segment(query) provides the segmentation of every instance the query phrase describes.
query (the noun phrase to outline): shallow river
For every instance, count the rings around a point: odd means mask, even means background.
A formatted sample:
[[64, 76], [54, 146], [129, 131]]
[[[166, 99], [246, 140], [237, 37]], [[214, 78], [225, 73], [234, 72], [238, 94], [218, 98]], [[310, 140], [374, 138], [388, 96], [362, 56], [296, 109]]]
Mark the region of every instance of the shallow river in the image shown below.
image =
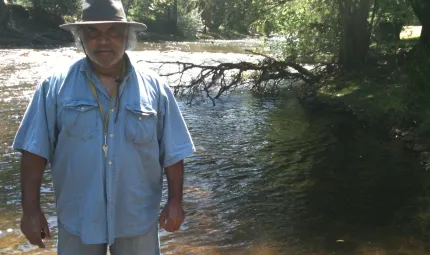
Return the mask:
[[[307, 111], [292, 97], [287, 95], [276, 100], [266, 99], [262, 100], [245, 91], [239, 91], [218, 101], [215, 107], [209, 102], [189, 106], [179, 101], [198, 151], [186, 161], [185, 200], [186, 220], [180, 232], [173, 233], [159, 232], [163, 254], [247, 254], [251, 255], [300, 254], [304, 255], [343, 254], [415, 254], [430, 254], [423, 249], [427, 231], [425, 220], [430, 218], [422, 209], [423, 201], [428, 195], [429, 176], [414, 155], [404, 151], [401, 144], [362, 126], [349, 117], [332, 113]], [[0, 51], [0, 254], [55, 254], [56, 224], [53, 188], [48, 170], [42, 188], [42, 205], [51, 225], [54, 238], [48, 242], [48, 250], [41, 250], [29, 245], [19, 231], [20, 204], [19, 169], [20, 154], [11, 149], [12, 140], [37, 82], [54, 68], [80, 58], [82, 54], [71, 48], [44, 50], [17, 49]], [[217, 41], [201, 43], [140, 44], [137, 51], [130, 52], [131, 57], [143, 60], [160, 61], [187, 61], [199, 63], [209, 60], [220, 61], [255, 60], [255, 58], [242, 53], [245, 48], [252, 49], [256, 41], [226, 42]], [[155, 66], [140, 61], [141, 65]]]

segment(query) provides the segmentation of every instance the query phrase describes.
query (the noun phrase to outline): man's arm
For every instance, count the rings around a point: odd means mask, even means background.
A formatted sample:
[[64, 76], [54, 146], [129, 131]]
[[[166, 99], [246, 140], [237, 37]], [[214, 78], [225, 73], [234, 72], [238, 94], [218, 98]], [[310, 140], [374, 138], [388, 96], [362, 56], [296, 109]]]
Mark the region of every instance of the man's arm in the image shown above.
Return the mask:
[[190, 156], [195, 150], [194, 145], [192, 141], [191, 136], [173, 93], [165, 82], [160, 87], [160, 102], [158, 124], [158, 136], [160, 155], [160, 164], [165, 169], [168, 185], [168, 201], [161, 213], [159, 221], [161, 227], [170, 232], [178, 230], [184, 220], [184, 212], [182, 204], [183, 198], [184, 166], [184, 159]]
[[54, 150], [54, 146], [56, 139], [56, 119], [57, 113], [56, 96], [49, 77], [38, 84], [32, 99], [27, 107], [20, 125], [17, 131], [12, 147], [16, 150], [22, 152], [21, 167], [20, 171], [21, 179], [22, 206], [23, 210], [21, 221], [21, 229], [23, 233], [31, 243], [37, 245], [42, 248], [44, 247], [41, 237], [41, 231], [43, 230], [48, 238], [50, 237], [48, 226], [46, 219], [41, 209], [40, 200], [40, 189], [44, 171], [47, 164], [51, 159]]
[[24, 212], [29, 211], [40, 210], [40, 192], [41, 184], [43, 176], [47, 163], [46, 159], [30, 152], [24, 151], [22, 155], [20, 172], [21, 178], [21, 187], [22, 203], [22, 207]]
[[41, 231], [44, 231], [48, 238], [50, 238], [49, 227], [40, 205], [40, 192], [43, 175], [48, 161], [44, 158], [30, 152], [24, 151], [22, 156], [20, 173], [22, 202], [23, 213], [21, 221], [21, 229], [23, 233], [30, 242], [32, 244], [37, 245], [41, 248], [45, 248], [41, 236]]
[[182, 160], [171, 166], [165, 168], [166, 175], [168, 184], [168, 201], [172, 201], [182, 203], [183, 197], [183, 192], [184, 170], [184, 165], [183, 160]]
[[167, 178], [168, 186], [168, 200], [167, 204], [162, 211], [159, 218], [160, 227], [165, 229], [166, 231], [171, 232], [177, 231], [180, 227], [184, 220], [184, 211], [182, 206], [183, 194], [184, 167], [183, 160], [165, 168]]

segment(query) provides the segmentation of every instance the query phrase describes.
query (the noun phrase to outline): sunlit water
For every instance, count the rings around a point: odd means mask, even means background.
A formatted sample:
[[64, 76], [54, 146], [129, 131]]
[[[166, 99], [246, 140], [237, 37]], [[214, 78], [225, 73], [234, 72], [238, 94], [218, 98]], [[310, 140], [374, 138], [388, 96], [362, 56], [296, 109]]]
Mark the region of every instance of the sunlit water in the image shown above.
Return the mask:
[[[415, 156], [403, 150], [401, 144], [374, 133], [347, 117], [339, 114], [307, 111], [292, 97], [286, 96], [276, 100], [266, 99], [262, 100], [245, 91], [239, 91], [218, 101], [215, 107], [211, 102], [197, 104], [190, 107], [179, 101], [198, 151], [186, 163], [185, 198], [186, 221], [178, 233], [160, 232], [162, 254], [247, 254], [251, 255], [300, 254], [306, 255], [315, 254], [428, 254], [423, 249], [422, 237], [416, 225], [420, 210], [418, 200], [426, 195], [427, 173], [422, 169]], [[72, 48], [37, 50], [20, 49], [0, 50], [0, 254], [55, 254], [56, 226], [53, 188], [48, 170], [42, 188], [42, 205], [52, 229], [53, 239], [48, 241], [48, 250], [39, 250], [27, 243], [19, 230], [20, 204], [19, 175], [19, 154], [11, 149], [12, 140], [37, 82], [57, 66], [71, 62], [83, 56]], [[242, 53], [244, 48], [253, 49], [255, 42], [209, 42], [187, 43], [141, 44], [138, 51], [129, 53], [133, 58], [154, 61], [188, 61], [198, 63], [205, 61], [231, 61], [246, 60], [253, 61], [257, 58]], [[154, 68], [159, 66], [140, 61], [140, 65]]]

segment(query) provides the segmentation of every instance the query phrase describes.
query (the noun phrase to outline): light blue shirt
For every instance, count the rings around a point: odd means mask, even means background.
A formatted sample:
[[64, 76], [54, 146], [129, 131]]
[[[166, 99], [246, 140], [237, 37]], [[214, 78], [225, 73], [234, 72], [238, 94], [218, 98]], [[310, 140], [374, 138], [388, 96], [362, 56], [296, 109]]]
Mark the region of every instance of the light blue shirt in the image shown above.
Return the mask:
[[[98, 78], [91, 70], [85, 57], [63, 71], [56, 72], [38, 85], [34, 95], [26, 111], [13, 143], [13, 148], [20, 151], [25, 150], [45, 158], [50, 162], [59, 223], [72, 233], [80, 236], [83, 242], [89, 244], [105, 243], [112, 244], [115, 238], [140, 235], [149, 230], [158, 221], [162, 191], [163, 168], [171, 165], [191, 155], [195, 150], [190, 134], [176, 101], [168, 85], [150, 70], [137, 70], [132, 63], [119, 89], [120, 102], [118, 108], [109, 108], [110, 97]], [[110, 114], [107, 132], [108, 153], [106, 158], [102, 149], [104, 141], [103, 123], [97, 101], [91, 90], [89, 79], [94, 82], [100, 102], [106, 113]], [[115, 124], [116, 112], [119, 108], [118, 118]]]

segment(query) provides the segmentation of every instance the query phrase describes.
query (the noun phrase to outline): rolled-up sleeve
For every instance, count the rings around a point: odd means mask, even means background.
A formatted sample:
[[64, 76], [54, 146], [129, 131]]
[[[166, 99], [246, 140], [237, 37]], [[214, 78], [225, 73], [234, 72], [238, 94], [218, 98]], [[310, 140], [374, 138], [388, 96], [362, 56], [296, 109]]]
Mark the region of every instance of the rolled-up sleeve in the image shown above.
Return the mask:
[[164, 167], [170, 166], [190, 156], [196, 151], [189, 131], [179, 107], [170, 88], [163, 82], [160, 89], [160, 109], [158, 118], [159, 122], [158, 126], [160, 153], [160, 164]]
[[55, 133], [56, 113], [56, 106], [49, 80], [49, 78], [39, 83], [31, 100], [25, 112], [22, 120], [15, 137], [12, 147], [16, 150], [21, 152], [26, 151], [30, 152], [46, 159], [50, 162], [52, 159], [56, 137]]

